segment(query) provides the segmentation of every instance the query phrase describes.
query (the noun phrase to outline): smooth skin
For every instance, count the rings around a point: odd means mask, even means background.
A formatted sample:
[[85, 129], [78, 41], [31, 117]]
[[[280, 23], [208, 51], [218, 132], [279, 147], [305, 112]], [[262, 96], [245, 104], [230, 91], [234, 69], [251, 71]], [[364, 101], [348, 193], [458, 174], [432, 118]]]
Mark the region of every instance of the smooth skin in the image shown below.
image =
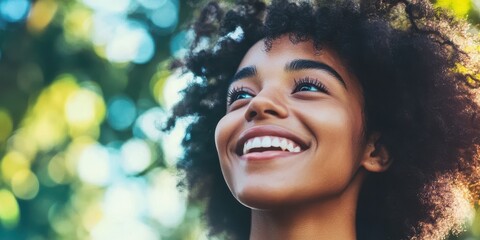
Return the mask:
[[[326, 46], [320, 50], [316, 50], [311, 40], [293, 44], [286, 35], [274, 41], [271, 49], [266, 52], [263, 40], [256, 43], [246, 54], [240, 64], [230, 88], [231, 92], [226, 115], [218, 122], [215, 132], [215, 141], [223, 174], [229, 188], [238, 201], [252, 210], [252, 221], [250, 239], [328, 239], [347, 240], [356, 239], [355, 224], [356, 206], [361, 185], [367, 173], [384, 171], [389, 167], [388, 152], [377, 142], [381, 134], [375, 133], [366, 136], [364, 132], [363, 98], [361, 86], [355, 76], [349, 72], [337, 54]], [[268, 151], [245, 155], [238, 151], [240, 145], [239, 141], [246, 132], [258, 136], [269, 135], [294, 136], [304, 144], [300, 153], [287, 153], [280, 151]], [[305, 62], [301, 67], [292, 67], [292, 62]]]

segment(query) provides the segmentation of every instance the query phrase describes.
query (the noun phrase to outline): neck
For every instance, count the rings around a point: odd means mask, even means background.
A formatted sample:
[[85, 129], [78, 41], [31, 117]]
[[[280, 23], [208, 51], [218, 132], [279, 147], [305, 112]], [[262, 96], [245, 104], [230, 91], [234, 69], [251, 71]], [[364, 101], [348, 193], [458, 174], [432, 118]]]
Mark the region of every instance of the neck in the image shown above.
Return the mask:
[[356, 213], [356, 208], [361, 180], [357, 184], [353, 183], [339, 195], [311, 203], [305, 203], [290, 207], [285, 207], [281, 209], [265, 210], [252, 209], [252, 222], [250, 236], [250, 240], [272, 239], [291, 240], [316, 239], [321, 240], [327, 239], [346, 240], [356, 240], [356, 227], [355, 223]]

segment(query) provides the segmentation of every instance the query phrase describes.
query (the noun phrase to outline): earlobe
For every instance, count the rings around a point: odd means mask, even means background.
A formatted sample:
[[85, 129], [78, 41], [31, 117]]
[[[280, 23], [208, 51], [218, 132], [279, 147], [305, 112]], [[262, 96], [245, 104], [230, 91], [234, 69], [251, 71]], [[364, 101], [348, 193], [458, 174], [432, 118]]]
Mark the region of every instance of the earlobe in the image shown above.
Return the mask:
[[378, 133], [372, 133], [368, 139], [366, 144], [362, 162], [362, 166], [368, 171], [373, 172], [383, 172], [387, 170], [393, 162], [389, 155], [388, 151], [385, 146], [381, 142], [381, 135]]

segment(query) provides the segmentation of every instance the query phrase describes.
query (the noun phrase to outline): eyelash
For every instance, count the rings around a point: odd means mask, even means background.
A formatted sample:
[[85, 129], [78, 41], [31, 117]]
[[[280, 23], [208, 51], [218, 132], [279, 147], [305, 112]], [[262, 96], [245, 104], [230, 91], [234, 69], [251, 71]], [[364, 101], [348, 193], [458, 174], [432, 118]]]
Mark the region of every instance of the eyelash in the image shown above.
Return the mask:
[[235, 87], [229, 90], [227, 94], [227, 105], [230, 105], [235, 101], [239, 99], [235, 99], [234, 101], [231, 100], [239, 96], [240, 94], [245, 93], [252, 95], [248, 92], [244, 86], [240, 86], [242, 87]]
[[301, 87], [306, 86], [313, 86], [317, 88], [321, 92], [323, 92], [327, 94], [329, 93], [328, 88], [321, 82], [317, 79], [312, 78], [308, 77], [306, 77], [296, 80], [295, 78], [294, 82], [295, 84], [292, 94], [298, 92]]
[[[300, 88], [304, 86], [313, 86], [317, 88], [321, 92], [328, 94], [329, 92], [326, 86], [317, 79], [312, 78], [308, 77], [298, 79], [294, 79], [294, 87], [292, 93], [292, 94], [298, 92], [299, 92]], [[227, 105], [231, 105], [234, 102], [240, 99], [234, 99], [236, 98], [241, 94], [247, 93], [245, 94], [254, 95], [245, 89], [248, 89], [243, 86], [239, 86], [241, 87], [235, 87], [229, 90], [227, 94]]]

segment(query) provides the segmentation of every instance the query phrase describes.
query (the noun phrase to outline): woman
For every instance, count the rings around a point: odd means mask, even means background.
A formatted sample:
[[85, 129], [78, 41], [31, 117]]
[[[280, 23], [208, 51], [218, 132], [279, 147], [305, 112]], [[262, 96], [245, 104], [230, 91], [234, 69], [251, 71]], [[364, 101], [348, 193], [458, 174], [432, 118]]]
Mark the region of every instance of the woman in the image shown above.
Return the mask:
[[472, 216], [472, 207], [477, 194], [476, 184], [479, 180], [480, 106], [475, 99], [478, 95], [479, 70], [478, 38], [467, 32], [469, 26], [453, 18], [440, 9], [434, 9], [427, 1], [349, 1], [291, 2], [283, 0], [273, 2], [267, 7], [265, 3], [254, 0], [239, 1], [226, 15], [218, 3], [211, 3], [206, 6], [193, 28], [196, 34], [190, 54], [185, 60], [185, 68], [201, 78], [184, 90], [185, 97], [176, 107], [167, 128], [174, 126], [176, 117], [195, 116], [195, 120], [189, 127], [183, 143], [186, 153], [178, 167], [186, 171], [186, 181], [193, 199], [206, 202], [206, 215], [212, 235], [222, 235], [230, 239], [444, 239], [450, 232], [457, 233], [462, 230], [463, 223]]

